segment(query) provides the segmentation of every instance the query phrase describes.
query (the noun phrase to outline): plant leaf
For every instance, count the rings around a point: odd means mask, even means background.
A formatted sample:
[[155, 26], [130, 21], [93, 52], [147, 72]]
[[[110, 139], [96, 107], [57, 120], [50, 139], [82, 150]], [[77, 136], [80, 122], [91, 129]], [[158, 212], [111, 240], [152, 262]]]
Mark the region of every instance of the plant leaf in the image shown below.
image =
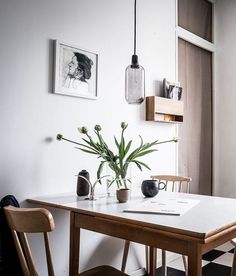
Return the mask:
[[141, 136], [139, 134], [140, 140], [141, 138], [140, 146], [137, 148], [132, 152], [131, 153], [127, 158], [127, 162], [128, 160], [129, 162], [133, 160], [134, 159], [133, 156], [140, 151], [143, 145], [143, 140]]
[[108, 182], [107, 186], [109, 187], [107, 188], [111, 187], [111, 186], [115, 181], [115, 179], [113, 179], [113, 180]]
[[153, 150], [149, 150], [143, 151], [141, 152], [134, 156], [136, 157], [132, 158], [135, 159], [141, 156], [142, 156], [146, 155], [155, 151], [157, 151], [157, 149], [151, 149]]
[[120, 146], [115, 136], [114, 137], [115, 143], [119, 151]]
[[132, 140], [130, 140], [127, 145], [124, 151], [124, 156], [127, 154], [131, 146], [132, 142]]
[[140, 161], [136, 160], [136, 162], [137, 162], [142, 166], [150, 170], [152, 169], [146, 164]]
[[136, 166], [140, 169], [138, 170], [142, 171], [142, 168], [140, 164], [136, 161], [131, 161], [136, 164]]
[[119, 149], [119, 154], [121, 159], [123, 159], [124, 155], [124, 149], [125, 143], [123, 135], [122, 135]]
[[[80, 144], [80, 146], [85, 148], [86, 149], [92, 150], [93, 151], [97, 153], [98, 154], [100, 154], [100, 152], [93, 148], [93, 147], [82, 144]], [[76, 147], [74, 148], [78, 148], [80, 147]]]
[[79, 149], [84, 152], [92, 154], [97, 155], [97, 152], [87, 150], [82, 148], [76, 147], [75, 148]]
[[[103, 169], [105, 162], [106, 161], [101, 161], [101, 162], [98, 168], [97, 173], [97, 179], [100, 179], [101, 177], [101, 173]], [[98, 182], [101, 184], [101, 181]]]
[[96, 149], [97, 149], [96, 145], [93, 143], [92, 143], [86, 139], [84, 138], [82, 138], [83, 141], [92, 147]]

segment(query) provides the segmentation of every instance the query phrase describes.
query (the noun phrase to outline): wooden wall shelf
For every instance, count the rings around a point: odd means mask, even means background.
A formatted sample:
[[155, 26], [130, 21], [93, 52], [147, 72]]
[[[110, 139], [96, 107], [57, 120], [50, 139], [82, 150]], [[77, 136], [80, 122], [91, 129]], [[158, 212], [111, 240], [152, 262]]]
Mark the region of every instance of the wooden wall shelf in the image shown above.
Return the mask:
[[148, 96], [150, 97], [146, 97], [146, 120], [149, 121], [163, 122], [172, 123], [179, 123], [183, 122], [183, 101], [178, 101], [162, 97], [152, 96]]

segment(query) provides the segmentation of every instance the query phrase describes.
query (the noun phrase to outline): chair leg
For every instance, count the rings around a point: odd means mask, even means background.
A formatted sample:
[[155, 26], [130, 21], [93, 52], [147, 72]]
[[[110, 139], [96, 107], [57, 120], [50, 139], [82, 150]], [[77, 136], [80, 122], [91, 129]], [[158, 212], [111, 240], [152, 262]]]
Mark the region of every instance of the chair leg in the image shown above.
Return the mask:
[[150, 271], [149, 264], [149, 246], [145, 245], [145, 254], [146, 268], [146, 272], [148, 275]]
[[130, 241], [128, 241], [126, 240], [125, 242], [123, 254], [121, 269], [122, 272], [125, 272], [125, 270], [127, 262], [128, 254], [130, 245]]
[[183, 262], [185, 270], [185, 275], [188, 276], [188, 269], [186, 256], [182, 255]]
[[167, 276], [167, 272], [166, 257], [166, 251], [164, 250], [162, 250], [162, 276]]
[[236, 252], [234, 248], [234, 254], [232, 267], [231, 272], [231, 276], [236, 276]]
[[150, 276], [154, 276], [156, 274], [156, 270], [157, 254], [157, 249], [153, 247], [150, 246], [149, 249], [150, 253], [149, 254], [149, 263], [150, 261], [149, 267], [150, 269], [149, 274]]

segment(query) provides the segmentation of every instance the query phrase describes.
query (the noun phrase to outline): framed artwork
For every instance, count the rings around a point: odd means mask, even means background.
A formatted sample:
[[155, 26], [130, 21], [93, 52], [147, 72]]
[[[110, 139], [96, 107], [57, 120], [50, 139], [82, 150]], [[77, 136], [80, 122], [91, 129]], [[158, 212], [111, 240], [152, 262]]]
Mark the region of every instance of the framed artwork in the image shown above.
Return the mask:
[[181, 87], [179, 82], [175, 82], [169, 81], [165, 79], [163, 81], [163, 95], [166, 99], [167, 98], [175, 100], [182, 100], [182, 87]]
[[66, 95], [91, 99], [97, 99], [97, 77], [98, 55], [96, 54], [62, 42], [58, 40], [55, 40], [54, 51], [55, 49], [54, 62], [54, 93]]

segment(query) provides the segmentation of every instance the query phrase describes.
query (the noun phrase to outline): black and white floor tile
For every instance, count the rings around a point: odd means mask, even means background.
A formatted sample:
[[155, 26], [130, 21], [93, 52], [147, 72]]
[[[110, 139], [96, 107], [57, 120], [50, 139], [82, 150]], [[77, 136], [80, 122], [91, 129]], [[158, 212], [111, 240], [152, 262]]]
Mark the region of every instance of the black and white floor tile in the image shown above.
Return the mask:
[[[218, 247], [211, 251], [203, 255], [202, 260], [202, 266], [203, 276], [230, 276], [234, 250], [234, 247], [230, 242]], [[168, 257], [167, 260], [167, 266], [168, 276], [185, 276], [183, 263], [182, 258], [180, 255], [176, 255], [176, 258], [172, 258], [172, 260], [168, 262]], [[161, 268], [160, 266], [157, 270], [157, 274], [155, 275], [161, 275]]]

